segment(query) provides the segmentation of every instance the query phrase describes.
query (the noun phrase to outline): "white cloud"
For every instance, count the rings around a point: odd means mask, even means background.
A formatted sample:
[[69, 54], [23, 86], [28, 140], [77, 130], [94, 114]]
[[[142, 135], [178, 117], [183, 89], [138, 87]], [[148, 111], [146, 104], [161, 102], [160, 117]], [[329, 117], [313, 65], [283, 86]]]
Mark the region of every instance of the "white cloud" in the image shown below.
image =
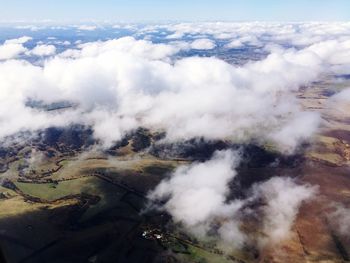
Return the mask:
[[209, 39], [196, 39], [191, 43], [191, 47], [192, 49], [205, 50], [209, 50], [215, 48], [216, 45], [215, 42]]
[[31, 40], [32, 40], [32, 38], [27, 36], [25, 36], [15, 39], [10, 39], [5, 41], [4, 44], [4, 45], [11, 44], [23, 44]]
[[318, 188], [307, 185], [298, 185], [290, 178], [275, 177], [263, 183], [255, 186], [253, 192], [256, 198], [262, 198], [267, 205], [263, 209], [264, 218], [263, 221], [263, 228], [264, 236], [259, 240], [260, 246], [264, 246], [268, 244], [272, 244], [275, 245], [289, 237], [292, 225], [296, 217], [302, 202], [307, 200], [314, 196]]
[[[190, 233], [199, 238], [213, 237], [213, 228], [217, 230], [218, 243], [223, 249], [228, 250], [242, 247], [246, 243], [257, 244], [262, 248], [268, 245], [274, 245], [290, 237], [290, 231], [303, 201], [310, 199], [316, 192], [316, 188], [308, 185], [299, 185], [290, 178], [275, 177], [265, 182], [254, 185], [247, 199], [234, 199], [227, 202], [227, 197], [230, 191], [229, 184], [236, 176], [235, 168], [238, 164], [240, 159], [237, 153], [228, 150], [214, 153], [212, 159], [203, 163], [197, 163], [177, 168], [168, 179], [164, 179], [148, 196], [154, 201], [162, 200], [162, 204], [159, 208], [168, 212], [172, 217], [175, 223], [179, 223]], [[241, 228], [244, 223], [244, 219], [250, 216], [258, 217], [262, 223], [261, 229], [257, 226], [256, 233], [263, 233], [263, 235], [245, 233]], [[246, 210], [245, 205], [257, 201], [257, 205]]]
[[[168, 199], [162, 208], [172, 215], [173, 219], [176, 223], [180, 223], [190, 232], [200, 237], [205, 237], [215, 222], [225, 220], [223, 224], [219, 227], [219, 233], [225, 241], [231, 242], [234, 241], [233, 245], [239, 246], [243, 244], [245, 237], [239, 230], [239, 226], [233, 218], [243, 203], [239, 201], [226, 203], [226, 199], [229, 192], [228, 184], [236, 175], [235, 167], [238, 163], [239, 157], [233, 151], [225, 151], [221, 152], [216, 152], [211, 160], [203, 163], [196, 163], [186, 166], [179, 167], [168, 180], [163, 180], [148, 196], [153, 200], [164, 199]], [[234, 240], [232, 235], [234, 233]]]
[[29, 52], [30, 55], [41, 56], [50, 56], [55, 54], [56, 52], [56, 47], [53, 45], [49, 45], [41, 44], [43, 45], [38, 45], [35, 47], [30, 51]]
[[329, 40], [336, 38], [340, 40], [344, 40], [349, 39], [350, 22], [335, 22], [331, 23], [327, 22], [299, 23], [255, 22], [207, 22], [205, 23], [185, 23], [167, 24], [150, 27], [149, 25], [143, 32], [149, 32], [160, 29], [165, 29], [169, 31], [167, 38], [172, 39], [180, 39], [187, 35], [209, 35], [216, 39], [232, 39], [232, 48], [237, 47], [238, 41], [260, 46], [263, 41], [278, 44], [291, 44], [297, 46], [306, 46]]
[[18, 56], [28, 50], [21, 44], [3, 44], [5, 45], [0, 45], [0, 60], [4, 60], [11, 59], [18, 57]]
[[77, 26], [78, 31], [79, 30], [88, 31], [93, 31], [97, 29], [97, 26], [91, 25], [80, 25], [82, 26]]
[[208, 218], [213, 218], [229, 211], [226, 207], [225, 201], [226, 196], [229, 192], [228, 183], [235, 177], [236, 173], [234, 169], [237, 157], [230, 151], [224, 152], [217, 152], [211, 160], [204, 163], [197, 163], [187, 166], [183, 166], [177, 169], [169, 179], [162, 182], [157, 187], [150, 195], [150, 199], [162, 199], [170, 196], [170, 199], [166, 202], [165, 207], [166, 211], [171, 211], [175, 221], [183, 223], [190, 228], [202, 223], [208, 220]]
[[[117, 39], [110, 40], [103, 42], [92, 42], [83, 44], [79, 44], [80, 50], [71, 53], [76, 53], [75, 58], [86, 57], [97, 57], [100, 55], [108, 53], [108, 52], [113, 55], [118, 55], [122, 53], [133, 55], [135, 56], [153, 60], [161, 59], [165, 59], [179, 51], [179, 48], [175, 46], [163, 44], [153, 44], [152, 42], [144, 40], [136, 40], [132, 37], [125, 37]], [[71, 50], [67, 50], [66, 52], [71, 52]]]
[[238, 48], [244, 46], [244, 44], [241, 40], [237, 39], [235, 40], [233, 40], [224, 46], [227, 48]]
[[27, 49], [22, 45], [32, 39], [31, 37], [23, 36], [23, 37], [15, 39], [6, 40], [3, 45], [0, 45], [0, 60], [4, 60], [17, 58], [18, 56], [27, 51]]

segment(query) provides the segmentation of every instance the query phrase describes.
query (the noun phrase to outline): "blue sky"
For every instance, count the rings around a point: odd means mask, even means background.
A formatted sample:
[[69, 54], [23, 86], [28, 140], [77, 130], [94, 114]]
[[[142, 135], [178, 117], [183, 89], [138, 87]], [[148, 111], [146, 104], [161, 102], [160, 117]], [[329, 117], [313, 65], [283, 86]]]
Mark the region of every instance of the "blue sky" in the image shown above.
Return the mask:
[[50, 19], [60, 21], [101, 20], [126, 21], [148, 21], [181, 20], [201, 21], [206, 20], [221, 20], [244, 21], [248, 20], [281, 21], [350, 20], [350, 0], [232, 0], [124, 0], [0, 0], [0, 21], [27, 20], [37, 20]]

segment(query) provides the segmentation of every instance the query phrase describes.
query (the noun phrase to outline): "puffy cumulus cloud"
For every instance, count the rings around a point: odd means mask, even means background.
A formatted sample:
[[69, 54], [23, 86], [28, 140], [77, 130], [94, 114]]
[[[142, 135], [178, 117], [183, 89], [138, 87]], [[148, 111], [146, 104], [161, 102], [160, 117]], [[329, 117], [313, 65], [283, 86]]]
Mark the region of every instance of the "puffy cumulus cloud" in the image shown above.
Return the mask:
[[42, 44], [34, 47], [29, 53], [29, 55], [42, 56], [50, 56], [55, 54], [56, 52], [56, 47], [53, 45], [46, 45]]
[[4, 60], [11, 59], [18, 57], [18, 56], [28, 50], [21, 44], [3, 44], [5, 45], [0, 45], [0, 60]]
[[290, 148], [291, 149], [296, 149], [298, 145], [301, 141], [307, 141], [310, 137], [310, 131], [315, 131], [318, 127], [319, 123], [319, 119], [315, 115], [314, 113], [299, 112], [292, 117], [289, 121], [289, 123], [284, 126], [280, 129], [272, 132], [269, 137], [273, 141], [279, 142], [280, 148], [288, 152]]
[[239, 158], [236, 153], [229, 151], [224, 151], [215, 153], [211, 160], [203, 163], [196, 163], [186, 166], [179, 167], [172, 175], [169, 179], [162, 181], [148, 197], [152, 200], [166, 200], [163, 209], [170, 213], [176, 223], [180, 223], [190, 232], [200, 237], [204, 238], [215, 223], [219, 225], [218, 232], [222, 239], [228, 242], [236, 241], [233, 245], [241, 246], [246, 239], [239, 229], [239, 226], [234, 218], [235, 215], [242, 205], [241, 201], [226, 202], [229, 191], [228, 183], [236, 176], [235, 166], [238, 164]]
[[244, 44], [240, 39], [236, 39], [231, 41], [224, 46], [227, 48], [239, 48], [244, 46]]
[[[254, 138], [274, 141], [287, 151], [294, 149], [301, 140], [308, 138], [317, 127], [318, 117], [313, 113], [307, 113], [300, 111], [297, 103], [289, 91], [297, 89], [300, 85], [314, 79], [321, 70], [321, 62], [318, 58], [303, 52], [290, 51], [282, 54], [273, 54], [263, 61], [248, 64], [240, 68], [236, 68], [220, 60], [212, 58], [188, 58], [176, 62], [167, 75], [172, 76], [172, 83], [180, 88], [163, 93], [155, 98], [154, 102], [156, 106], [148, 110], [149, 114], [144, 118], [148, 124], [153, 123], [153, 126], [162, 126], [165, 122], [169, 139], [176, 140], [200, 136], [210, 139], [223, 138], [228, 138], [239, 141]], [[175, 74], [170, 71], [181, 73], [182, 79], [174, 79]], [[304, 125], [296, 130], [295, 125]], [[196, 98], [201, 98], [195, 104]], [[160, 107], [163, 111], [157, 111]]]
[[11, 59], [15, 58], [27, 51], [27, 48], [26, 48], [22, 45], [32, 39], [31, 37], [23, 36], [23, 37], [16, 39], [14, 39], [6, 40], [3, 45], [0, 45], [0, 60], [4, 60]]
[[[246, 244], [258, 244], [261, 248], [269, 245], [273, 245], [289, 237], [291, 228], [302, 202], [311, 198], [316, 193], [316, 188], [308, 185], [299, 185], [290, 178], [282, 178], [276, 177], [262, 183], [253, 186], [250, 190], [252, 194], [245, 199], [238, 199], [228, 200], [227, 197], [230, 191], [229, 184], [236, 176], [235, 168], [239, 163], [239, 154], [228, 150], [226, 151], [216, 152], [210, 160], [202, 163], [195, 163], [177, 168], [168, 178], [164, 180], [149, 194], [149, 198], [154, 201], [161, 201], [160, 209], [167, 211], [172, 217], [175, 223], [182, 225], [185, 230], [199, 238], [204, 239], [216, 237], [219, 245], [226, 250], [240, 248]], [[262, 235], [253, 234], [241, 230], [247, 219], [252, 216], [258, 217], [262, 224], [261, 229], [257, 229]], [[251, 208], [247, 208], [251, 202], [257, 203]]]
[[196, 39], [191, 43], [191, 47], [192, 49], [205, 50], [209, 50], [215, 48], [216, 46], [215, 42], [209, 39]]
[[12, 60], [0, 63], [0, 82], [3, 83], [0, 98], [0, 116], [2, 128], [0, 132], [0, 138], [1, 138], [23, 131], [35, 131], [44, 128], [57, 125], [68, 125], [72, 121], [78, 117], [73, 111], [61, 113], [55, 112], [48, 112], [37, 109], [34, 109], [26, 106], [26, 103], [29, 97], [35, 96], [33, 92], [42, 93], [43, 96], [47, 95], [51, 93], [50, 87], [50, 83], [46, 81], [43, 77], [41, 68], [24, 61]]
[[247, 45], [256, 46], [261, 46], [262, 44], [258, 39], [257, 37], [253, 35], [254, 36], [247, 35], [249, 36], [243, 36], [236, 39], [231, 40], [231, 41], [224, 46], [227, 48], [239, 48], [243, 47]]
[[5, 45], [8, 44], [23, 44], [31, 40], [32, 40], [32, 38], [28, 36], [24, 36], [16, 39], [10, 39], [5, 41], [4, 43]]
[[314, 52], [314, 53], [323, 58], [327, 60], [330, 64], [335, 65], [335, 67], [339, 67], [339, 65], [346, 65], [350, 64], [350, 40], [341, 41], [337, 40], [329, 40], [327, 41], [321, 42], [313, 45], [307, 48], [307, 50]]
[[273, 177], [266, 182], [254, 186], [253, 192], [254, 198], [262, 199], [266, 205], [262, 207], [263, 215], [263, 225], [262, 229], [264, 236], [259, 239], [260, 246], [271, 245], [277, 244], [279, 242], [284, 240], [289, 236], [292, 225], [296, 217], [300, 207], [303, 201], [306, 201], [314, 196], [317, 192], [317, 188], [309, 185], [298, 185], [290, 178]]
[[[282, 152], [291, 152], [297, 148], [300, 142], [309, 138], [318, 126], [318, 114], [302, 111], [293, 93], [299, 87], [317, 79], [318, 75], [323, 72], [340, 71], [339, 66], [348, 66], [338, 63], [339, 56], [333, 56], [340, 46], [343, 53], [348, 49], [347, 41], [337, 41], [337, 45], [321, 43], [299, 50], [278, 48], [261, 61], [251, 62], [239, 67], [231, 65], [215, 57], [205, 58], [195, 57], [177, 58], [176, 54], [183, 49], [188, 49], [188, 45], [180, 42], [172, 42], [168, 44], [157, 44], [144, 40], [137, 40], [131, 37], [125, 37], [119, 39], [81, 44], [75, 49], [69, 49], [45, 61], [41, 67], [22, 61], [0, 63], [0, 78], [4, 92], [0, 93], [0, 99], [5, 102], [1, 107], [1, 111], [6, 118], [1, 118], [1, 125], [8, 128], [2, 130], [2, 137], [19, 129], [32, 130], [50, 125], [54, 122], [44, 119], [49, 113], [26, 107], [25, 101], [31, 98], [48, 103], [65, 100], [71, 101], [78, 106], [64, 112], [56, 112], [57, 119], [64, 115], [63, 120], [57, 120], [57, 123], [79, 122], [93, 127], [95, 136], [103, 142], [106, 146], [120, 139], [126, 133], [139, 126], [167, 132], [166, 140], [173, 141], [189, 139], [195, 137], [203, 137], [207, 139], [228, 139], [237, 142], [251, 141], [274, 142]], [[33, 118], [33, 122], [16, 122], [17, 118], [8, 109], [15, 104], [17, 108], [17, 115], [26, 116], [33, 114], [41, 118]], [[113, 129], [113, 132], [106, 132], [107, 128]], [[25, 77], [17, 79], [18, 74]], [[64, 114], [72, 116], [67, 119]]]
[[119, 141], [127, 132], [137, 129], [139, 125], [138, 121], [136, 120], [134, 116], [128, 117], [130, 116], [121, 116], [120, 114], [102, 109], [97, 109], [85, 114], [85, 121], [89, 124], [93, 123], [94, 127], [94, 137], [102, 139], [101, 143], [103, 147], [108, 147], [112, 145], [116, 140], [117, 137]]
[[181, 48], [181, 46], [161, 44], [153, 44], [152, 42], [144, 40], [137, 40], [132, 37], [125, 37], [121, 38], [112, 40], [87, 43], [83, 44], [79, 44], [79, 49], [74, 50], [70, 49], [67, 50], [60, 56], [67, 57], [79, 58], [84, 57], [97, 57], [100, 55], [110, 53], [110, 55], [118, 56], [122, 53], [139, 57], [152, 60], [159, 60], [167, 58], [177, 53]]

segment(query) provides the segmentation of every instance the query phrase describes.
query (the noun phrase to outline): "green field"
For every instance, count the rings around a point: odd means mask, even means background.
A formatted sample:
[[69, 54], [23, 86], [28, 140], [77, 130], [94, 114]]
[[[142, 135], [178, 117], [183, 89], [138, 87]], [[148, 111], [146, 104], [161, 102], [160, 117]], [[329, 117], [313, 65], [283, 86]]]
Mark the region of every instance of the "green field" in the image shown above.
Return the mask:
[[31, 183], [15, 182], [16, 186], [24, 193], [31, 196], [40, 198], [45, 200], [52, 201], [62, 198], [66, 196], [75, 195], [84, 193], [101, 197], [102, 200], [108, 198], [112, 198], [117, 201], [125, 192], [124, 190], [120, 188], [109, 183], [103, 181], [95, 177], [86, 177], [67, 181], [59, 182], [58, 184], [50, 183], [41, 184]]

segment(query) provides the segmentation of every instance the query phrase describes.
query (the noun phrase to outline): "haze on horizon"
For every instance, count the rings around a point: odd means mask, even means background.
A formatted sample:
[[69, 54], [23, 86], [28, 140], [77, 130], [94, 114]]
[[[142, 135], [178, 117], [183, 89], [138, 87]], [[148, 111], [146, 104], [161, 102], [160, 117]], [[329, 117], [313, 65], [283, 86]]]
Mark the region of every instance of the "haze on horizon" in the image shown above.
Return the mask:
[[350, 2], [346, 0], [310, 0], [306, 1], [302, 0], [289, 1], [269, 0], [262, 1], [258, 0], [238, 0], [234, 1], [222, 0], [212, 1], [208, 0], [198, 1], [200, 0], [184, 1], [186, 0], [172, 1], [150, 0], [151, 1], [133, 0], [129, 1], [117, 0], [103, 0], [99, 1], [93, 0], [63, 0], [58, 2], [43, 0], [22, 1], [18, 0], [4, 1], [6, 0], [0, 0], [1, 8], [0, 12], [1, 22], [15, 22], [20, 21], [25, 22], [46, 21], [51, 20], [57, 22], [102, 21], [131, 21], [135, 22], [142, 21], [167, 21], [171, 20], [182, 21], [224, 20], [235, 21], [324, 21], [342, 21], [350, 19]]

